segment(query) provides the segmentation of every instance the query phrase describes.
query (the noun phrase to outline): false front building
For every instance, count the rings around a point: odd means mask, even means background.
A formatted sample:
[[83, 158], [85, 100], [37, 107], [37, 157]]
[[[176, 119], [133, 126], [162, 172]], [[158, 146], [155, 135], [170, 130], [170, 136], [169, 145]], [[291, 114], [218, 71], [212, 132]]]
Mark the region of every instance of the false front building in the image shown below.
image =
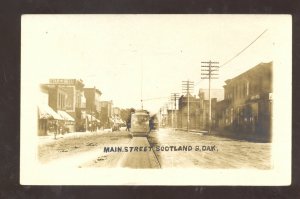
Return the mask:
[[[49, 89], [49, 106], [56, 111], [61, 111], [65, 112], [72, 117], [75, 121], [74, 129], [71, 131], [82, 131], [85, 119], [85, 114], [86, 100], [84, 96], [84, 92], [83, 91], [84, 85], [82, 80], [70, 79], [50, 79], [47, 85]], [[65, 113], [62, 114], [66, 115]]]

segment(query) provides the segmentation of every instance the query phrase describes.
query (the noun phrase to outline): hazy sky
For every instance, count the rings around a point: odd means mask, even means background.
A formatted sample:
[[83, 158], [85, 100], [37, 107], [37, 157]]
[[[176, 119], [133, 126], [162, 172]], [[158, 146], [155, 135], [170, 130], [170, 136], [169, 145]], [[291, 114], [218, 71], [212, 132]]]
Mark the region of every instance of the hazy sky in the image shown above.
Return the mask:
[[261, 37], [246, 50], [228, 64], [220, 68], [219, 79], [212, 82], [212, 88], [222, 88], [225, 80], [233, 77], [262, 62], [274, 61], [284, 55], [286, 37], [291, 36], [288, 21], [290, 16], [276, 15], [23, 15], [22, 19], [21, 58], [21, 70], [33, 70], [32, 77], [42, 83], [47, 83], [49, 78], [79, 78], [83, 80], [86, 87], [96, 87], [102, 91], [102, 100], [113, 100], [115, 106], [123, 108], [131, 107], [140, 108], [141, 90], [144, 101], [144, 108], [155, 112], [165, 103], [173, 92], [181, 93], [181, 82], [188, 80], [195, 81], [194, 94], [197, 94], [199, 88], [208, 88], [208, 80], [201, 81], [201, 61], [218, 61], [222, 65], [248, 45], [264, 31], [267, 30]]

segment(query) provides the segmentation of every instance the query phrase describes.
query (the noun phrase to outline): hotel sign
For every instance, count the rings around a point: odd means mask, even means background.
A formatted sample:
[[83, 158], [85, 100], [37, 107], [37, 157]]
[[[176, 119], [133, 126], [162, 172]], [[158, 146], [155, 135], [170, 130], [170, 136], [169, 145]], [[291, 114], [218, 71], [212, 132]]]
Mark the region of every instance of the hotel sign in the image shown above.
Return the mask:
[[49, 82], [51, 84], [61, 84], [66, 85], [66, 84], [70, 85], [74, 85], [76, 83], [76, 79], [50, 79]]

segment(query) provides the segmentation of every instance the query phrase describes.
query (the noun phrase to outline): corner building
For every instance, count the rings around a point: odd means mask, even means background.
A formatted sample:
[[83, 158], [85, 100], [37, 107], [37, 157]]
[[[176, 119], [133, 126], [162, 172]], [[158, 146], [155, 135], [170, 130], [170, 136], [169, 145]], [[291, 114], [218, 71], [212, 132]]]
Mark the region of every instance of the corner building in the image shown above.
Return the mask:
[[[84, 94], [84, 85], [82, 80], [72, 79], [50, 79], [49, 82], [49, 87], [51, 87], [58, 88], [53, 91], [56, 93], [49, 93], [49, 105], [55, 109], [53, 110], [63, 110], [73, 117], [74, 119], [75, 117], [75, 131], [83, 131], [84, 125], [85, 124], [86, 100]], [[55, 107], [59, 106], [59, 108]]]
[[224, 100], [217, 103], [217, 124], [219, 129], [228, 130], [236, 134], [251, 136], [256, 136], [264, 138], [269, 141], [271, 139], [272, 129], [272, 94], [273, 90], [272, 85], [272, 74], [273, 62], [261, 63], [247, 71], [231, 79], [225, 81], [226, 85], [224, 85]]

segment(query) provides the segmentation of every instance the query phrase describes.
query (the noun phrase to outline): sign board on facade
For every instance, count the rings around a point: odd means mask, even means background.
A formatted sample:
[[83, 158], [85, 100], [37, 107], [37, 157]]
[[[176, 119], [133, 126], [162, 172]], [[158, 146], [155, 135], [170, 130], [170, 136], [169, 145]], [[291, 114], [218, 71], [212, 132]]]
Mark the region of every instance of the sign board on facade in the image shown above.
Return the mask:
[[76, 83], [76, 79], [50, 79], [49, 82], [51, 84], [67, 84], [74, 85]]

